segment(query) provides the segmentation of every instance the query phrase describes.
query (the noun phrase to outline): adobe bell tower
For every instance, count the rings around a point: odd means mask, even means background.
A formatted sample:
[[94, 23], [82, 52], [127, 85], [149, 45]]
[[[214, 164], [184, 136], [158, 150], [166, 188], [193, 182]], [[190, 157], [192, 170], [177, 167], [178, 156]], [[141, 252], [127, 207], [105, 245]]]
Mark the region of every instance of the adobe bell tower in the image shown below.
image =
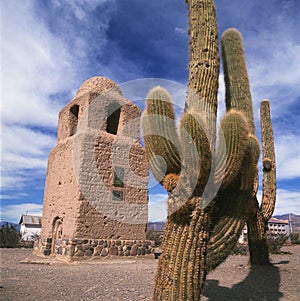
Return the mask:
[[[62, 252], [72, 256], [80, 249], [82, 242], [99, 245], [99, 241], [106, 241], [108, 245], [122, 244], [126, 241], [146, 240], [145, 232], [148, 216], [148, 164], [144, 149], [140, 143], [140, 124], [141, 111], [134, 103], [123, 97], [119, 88], [112, 80], [97, 76], [90, 79], [83, 83], [73, 100], [66, 105], [59, 113], [58, 128], [58, 139], [57, 144], [49, 155], [44, 195], [43, 214], [43, 222], [39, 249], [46, 255]], [[64, 247], [64, 251], [56, 251]]]

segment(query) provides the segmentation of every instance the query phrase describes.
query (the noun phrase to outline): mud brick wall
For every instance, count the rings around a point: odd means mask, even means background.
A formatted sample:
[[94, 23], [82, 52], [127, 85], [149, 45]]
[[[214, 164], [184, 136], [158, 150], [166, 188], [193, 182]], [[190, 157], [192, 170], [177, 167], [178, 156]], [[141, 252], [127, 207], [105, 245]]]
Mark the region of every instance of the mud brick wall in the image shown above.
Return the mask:
[[139, 125], [141, 112], [138, 107], [122, 96], [118, 87], [113, 81], [102, 77], [96, 77], [87, 81], [81, 86], [73, 100], [63, 108], [59, 114], [58, 129], [58, 141], [56, 146], [49, 155], [44, 197], [43, 216], [43, 223], [41, 235], [41, 241], [48, 242], [47, 248], [51, 245], [50, 251], [54, 253], [58, 241], [74, 239], [107, 239], [144, 240], [148, 213], [147, 207], [148, 203], [148, 164], [144, 149], [139, 142]]
[[56, 217], [64, 218], [64, 235], [68, 237], [73, 237], [75, 225], [76, 223], [77, 213], [80, 207], [80, 193], [76, 178], [75, 178], [73, 170], [72, 151], [73, 144], [71, 139], [57, 145], [51, 152], [49, 156], [45, 187], [44, 191], [43, 220], [41, 233], [41, 237], [52, 237], [52, 232], [53, 222]]

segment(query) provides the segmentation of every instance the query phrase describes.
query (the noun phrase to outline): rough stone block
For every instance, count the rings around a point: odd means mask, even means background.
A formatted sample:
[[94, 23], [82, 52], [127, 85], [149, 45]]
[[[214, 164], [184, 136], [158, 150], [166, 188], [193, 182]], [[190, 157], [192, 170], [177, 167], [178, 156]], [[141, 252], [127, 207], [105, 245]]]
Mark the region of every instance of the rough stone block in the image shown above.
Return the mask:
[[103, 248], [100, 254], [100, 256], [104, 256], [103, 257], [108, 255], [108, 249], [107, 248]]
[[69, 250], [69, 254], [70, 256], [74, 256], [75, 252], [75, 246], [74, 245], [70, 245]]
[[84, 255], [87, 256], [92, 256], [93, 255], [93, 251], [90, 249], [89, 249], [85, 251]]
[[117, 256], [118, 254], [118, 247], [114, 246], [111, 246], [109, 250], [109, 254], [112, 255]]
[[138, 246], [139, 245], [135, 244], [131, 247], [130, 251], [130, 255], [133, 256], [137, 255], [137, 252]]
[[94, 252], [93, 255], [96, 256], [100, 256], [101, 252], [103, 248], [103, 245], [99, 245], [94, 248]]
[[84, 251], [80, 250], [77, 250], [77, 252], [75, 252], [75, 256], [80, 257], [84, 256]]

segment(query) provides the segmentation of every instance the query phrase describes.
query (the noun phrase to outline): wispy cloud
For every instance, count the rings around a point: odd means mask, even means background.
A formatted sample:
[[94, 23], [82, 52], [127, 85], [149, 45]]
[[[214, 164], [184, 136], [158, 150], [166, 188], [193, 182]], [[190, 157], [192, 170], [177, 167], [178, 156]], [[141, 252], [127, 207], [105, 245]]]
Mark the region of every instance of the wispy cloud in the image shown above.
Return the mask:
[[186, 29], [179, 27], [176, 26], [174, 29], [175, 32], [177, 33], [186, 35], [187, 33], [187, 29]]
[[0, 194], [0, 199], [13, 200], [20, 199], [20, 198], [29, 196], [29, 194], [25, 193], [17, 193], [13, 195], [7, 194], [9, 195], [2, 194], [1, 196]]
[[31, 181], [36, 177], [40, 177], [41, 172], [32, 172], [28, 178], [28, 172], [24, 172], [24, 170], [40, 170], [45, 172], [49, 152], [56, 142], [56, 137], [53, 135], [45, 134], [40, 131], [20, 126], [12, 125], [2, 125], [1, 141], [3, 141], [1, 152], [2, 161], [1, 170], [1, 188], [4, 189], [16, 188], [19, 186], [23, 187], [25, 182], [30, 179]]
[[299, 203], [300, 195], [300, 191], [287, 190], [283, 189], [279, 189], [277, 192], [277, 198], [275, 210], [275, 214], [279, 215], [280, 214], [292, 213], [296, 214], [300, 214], [300, 201]]
[[[88, 21], [89, 14], [98, 6], [101, 4], [108, 2], [109, 0], [76, 0], [64, 2], [56, 0], [51, 1], [54, 7], [58, 9], [63, 9], [64, 7], [69, 11], [71, 10], [78, 19], [82, 21]], [[111, 3], [112, 4], [116, 1], [114, 0], [110, 0]]]
[[1, 212], [0, 216], [2, 221], [6, 221], [15, 222], [15, 223], [19, 222], [21, 215], [27, 213], [31, 215], [36, 215], [41, 216], [42, 214], [42, 205], [38, 204], [30, 203], [23, 203], [25, 204], [21, 204], [4, 206], [1, 208]]
[[300, 177], [300, 149], [299, 136], [288, 134], [276, 137], [276, 143], [277, 173], [277, 177], [279, 180], [284, 179], [289, 179], [293, 178]]
[[[274, 215], [278, 215], [285, 214], [289, 213], [300, 214], [300, 205], [299, 201], [300, 197], [300, 191], [295, 190], [291, 189], [287, 190], [288, 189], [277, 189], [276, 198], [275, 208], [273, 216]], [[263, 191], [259, 190], [257, 195], [258, 197], [258, 201], [261, 202], [262, 198], [262, 192]]]
[[71, 85], [74, 80], [74, 69], [72, 65], [72, 56], [68, 52], [63, 41], [52, 35], [46, 27], [35, 18], [33, 11], [32, 2], [27, 2], [19, 5], [9, 0], [2, 9], [2, 23], [3, 25], [1, 35], [2, 42], [1, 47], [2, 56], [5, 58], [2, 62], [1, 79], [2, 84], [1, 88], [2, 114], [3, 122], [50, 127], [55, 127], [57, 122], [57, 113], [61, 104], [50, 96], [61, 92], [69, 91]]
[[[265, 98], [270, 99], [273, 119], [281, 118], [289, 111], [289, 107], [298, 100], [300, 92], [300, 70], [298, 67], [300, 64], [300, 40], [296, 28], [300, 27], [299, 18], [299, 12], [300, 6], [298, 1], [288, 1], [278, 2], [273, 6], [273, 2], [269, 1], [271, 6], [265, 5], [259, 10], [260, 3], [248, 4], [252, 7], [248, 10], [248, 14], [260, 11], [260, 15], [265, 15], [265, 18], [259, 18], [259, 15], [255, 14], [253, 16], [255, 24], [247, 22], [240, 24], [242, 32], [244, 35], [245, 49], [254, 106], [255, 111], [258, 112], [260, 101]], [[250, 16], [247, 16], [248, 21]]]
[[[40, 177], [41, 173], [45, 175], [48, 153], [56, 145], [56, 133], [58, 112], [72, 97], [82, 81], [88, 66], [84, 66], [82, 58], [86, 58], [84, 49], [88, 49], [88, 42], [83, 39], [81, 44], [71, 21], [68, 39], [74, 38], [75, 45], [61, 35], [55, 34], [51, 28], [50, 24], [37, 13], [37, 3], [30, 1], [20, 5], [15, 1], [1, 2], [1, 54], [3, 58], [1, 68], [1, 142], [2, 140], [1, 188], [6, 190], [12, 188], [16, 189], [24, 187], [24, 183], [29, 180], [26, 170], [36, 170], [31, 173], [30, 181], [36, 176]], [[82, 22], [96, 6], [107, 1], [89, 1], [79, 0], [64, 3], [60, 1], [51, 1], [57, 11], [68, 11], [68, 16], [75, 14]], [[40, 10], [39, 13], [45, 12], [47, 10]], [[102, 22], [107, 22], [105, 17]], [[101, 21], [97, 24], [101, 27]]]

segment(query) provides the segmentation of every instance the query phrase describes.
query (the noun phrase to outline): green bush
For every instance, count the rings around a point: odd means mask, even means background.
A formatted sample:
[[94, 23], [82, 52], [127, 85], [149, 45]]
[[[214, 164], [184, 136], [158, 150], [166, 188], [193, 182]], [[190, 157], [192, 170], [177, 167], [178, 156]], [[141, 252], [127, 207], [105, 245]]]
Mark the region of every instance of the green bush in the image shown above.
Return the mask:
[[299, 233], [291, 233], [290, 235], [290, 239], [292, 244], [300, 244], [300, 237]]
[[270, 253], [273, 254], [281, 254], [281, 247], [284, 245], [288, 238], [289, 237], [284, 234], [280, 234], [276, 235], [268, 234], [267, 239], [267, 243], [269, 250]]
[[17, 231], [15, 227], [13, 226], [12, 226], [5, 225], [0, 228], [0, 248], [15, 248], [20, 246], [20, 239], [21, 239], [20, 235]]

